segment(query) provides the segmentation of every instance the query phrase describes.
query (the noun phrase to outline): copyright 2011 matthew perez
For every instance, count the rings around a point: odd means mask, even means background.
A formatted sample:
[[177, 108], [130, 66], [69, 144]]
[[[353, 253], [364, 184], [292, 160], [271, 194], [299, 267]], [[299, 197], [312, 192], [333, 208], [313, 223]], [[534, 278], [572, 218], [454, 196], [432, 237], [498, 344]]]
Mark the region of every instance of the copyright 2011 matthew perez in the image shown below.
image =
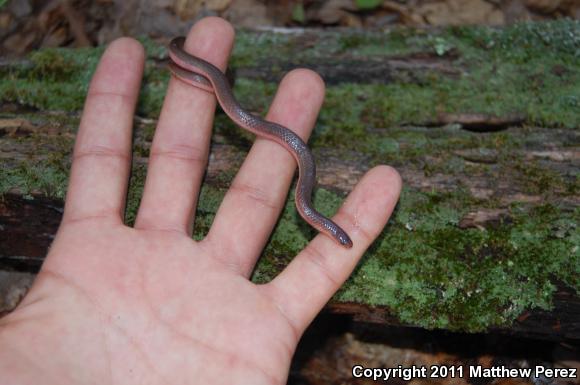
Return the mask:
[[391, 379], [399, 379], [405, 381], [409, 381], [415, 379], [428, 378], [430, 379], [455, 378], [536, 378], [541, 377], [554, 379], [559, 378], [575, 379], [579, 377], [575, 368], [551, 368], [544, 366], [537, 366], [530, 368], [512, 368], [505, 366], [484, 367], [479, 365], [470, 365], [466, 366], [460, 365], [435, 365], [427, 366], [415, 365], [407, 367], [400, 366], [389, 368], [371, 368], [360, 365], [356, 365], [352, 367], [352, 377], [359, 378], [371, 379], [375, 381], [387, 381]]

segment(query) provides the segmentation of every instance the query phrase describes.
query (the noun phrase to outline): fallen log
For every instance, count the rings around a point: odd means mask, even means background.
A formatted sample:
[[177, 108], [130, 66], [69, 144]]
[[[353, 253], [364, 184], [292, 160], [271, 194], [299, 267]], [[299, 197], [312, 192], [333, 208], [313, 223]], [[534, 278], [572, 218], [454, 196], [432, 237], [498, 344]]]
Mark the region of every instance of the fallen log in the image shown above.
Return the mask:
[[[327, 99], [310, 143], [318, 162], [319, 184], [314, 205], [330, 215], [369, 167], [385, 163], [396, 167], [406, 186], [394, 216], [348, 281], [327, 307], [328, 312], [345, 313], [364, 321], [472, 332], [495, 330], [550, 339], [579, 339], [578, 299], [580, 255], [578, 233], [578, 193], [577, 171], [580, 166], [580, 117], [573, 94], [580, 75], [573, 44], [558, 38], [580, 29], [575, 22], [489, 30], [475, 27], [432, 31], [399, 30], [371, 33], [313, 32], [285, 35], [252, 32], [239, 35], [239, 47], [232, 60], [237, 96], [252, 111], [264, 112], [283, 71], [302, 64], [316, 69], [328, 80]], [[48, 50], [23, 61], [1, 64], [0, 99], [5, 102], [0, 109], [0, 269], [36, 272], [57, 229], [62, 211], [72, 146], [87, 81], [99, 52]], [[198, 207], [194, 239], [201, 239], [207, 231], [221, 199], [253, 139], [233, 126], [222, 113], [217, 114], [208, 169]], [[161, 70], [166, 60], [159, 47], [151, 48], [142, 96], [135, 121], [133, 172], [126, 218], [128, 226], [133, 221], [142, 188], [152, 135], [168, 75]], [[252, 279], [265, 283], [278, 273], [314, 234], [295, 214], [291, 197]], [[273, 47], [281, 48], [275, 68], [271, 53]], [[537, 39], [538, 33], [555, 39]], [[295, 234], [290, 241], [283, 233]]]

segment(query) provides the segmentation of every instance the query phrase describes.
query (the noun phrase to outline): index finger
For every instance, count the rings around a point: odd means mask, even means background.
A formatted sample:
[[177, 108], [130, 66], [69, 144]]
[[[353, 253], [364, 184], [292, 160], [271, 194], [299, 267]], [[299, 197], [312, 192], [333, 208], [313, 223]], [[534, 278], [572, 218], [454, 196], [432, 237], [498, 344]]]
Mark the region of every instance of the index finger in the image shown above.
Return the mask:
[[122, 223], [131, 156], [131, 131], [135, 106], [137, 101], [144, 63], [144, 50], [138, 42], [129, 38], [121, 38], [111, 43], [102, 56], [90, 85], [74, 147], [73, 160], [63, 219], [63, 224], [68, 221], [99, 217], [106, 217]]

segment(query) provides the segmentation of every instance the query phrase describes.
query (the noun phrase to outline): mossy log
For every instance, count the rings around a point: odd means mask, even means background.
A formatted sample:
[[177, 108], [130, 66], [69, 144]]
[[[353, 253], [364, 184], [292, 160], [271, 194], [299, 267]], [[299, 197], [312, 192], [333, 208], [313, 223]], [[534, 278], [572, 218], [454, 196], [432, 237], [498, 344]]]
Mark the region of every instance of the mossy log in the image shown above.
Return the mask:
[[[315, 195], [315, 206], [330, 216], [363, 174], [375, 164], [390, 164], [400, 171], [406, 186], [392, 219], [358, 266], [353, 275], [325, 310], [350, 314], [357, 320], [471, 332], [497, 330], [552, 339], [580, 339], [580, 255], [578, 171], [580, 164], [580, 23], [569, 21], [538, 24], [524, 24], [502, 29], [471, 27], [431, 30], [400, 29], [374, 32], [304, 31], [299, 33], [241, 32], [231, 63], [237, 98], [252, 111], [263, 114], [284, 71], [302, 65], [318, 70], [328, 83], [327, 98], [310, 143], [317, 159], [319, 187]], [[0, 269], [37, 271], [56, 231], [61, 216], [73, 141], [87, 83], [101, 50], [42, 50], [21, 61], [0, 65], [0, 114], [0, 193]], [[218, 111], [207, 173], [199, 201], [194, 239], [201, 239], [208, 229], [225, 191], [253, 140]], [[143, 93], [135, 120], [133, 171], [125, 222], [132, 224], [142, 188], [150, 145], [168, 76], [163, 67], [167, 57], [163, 47], [145, 40], [148, 56]], [[280, 271], [314, 234], [297, 215], [291, 196], [252, 279], [264, 283]]]

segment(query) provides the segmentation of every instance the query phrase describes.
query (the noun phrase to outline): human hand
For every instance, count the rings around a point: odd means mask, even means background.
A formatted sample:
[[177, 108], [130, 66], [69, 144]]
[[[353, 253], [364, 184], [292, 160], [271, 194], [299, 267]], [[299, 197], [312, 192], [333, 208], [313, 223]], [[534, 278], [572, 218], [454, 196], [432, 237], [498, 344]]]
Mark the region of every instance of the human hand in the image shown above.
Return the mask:
[[[278, 144], [258, 138], [228, 192], [205, 239], [196, 243], [190, 238], [196, 202], [207, 159], [215, 102], [214, 96], [172, 78], [151, 149], [145, 190], [133, 229], [122, 223], [130, 164], [131, 126], [145, 59], [141, 45], [125, 37], [112, 43], [104, 54], [91, 83], [75, 145], [71, 174], [62, 223], [44, 264], [32, 288], [16, 310], [0, 320], [0, 375], [7, 384], [251, 384], [285, 384], [294, 349], [306, 327], [350, 274], [366, 248], [382, 230], [399, 196], [401, 181], [395, 170], [382, 165], [367, 172], [334, 218], [353, 239], [354, 247], [346, 250], [325, 235], [317, 235], [277, 278], [265, 285], [255, 285], [248, 279], [282, 208], [296, 165], [291, 155]], [[266, 119], [288, 127], [305, 139], [311, 131], [323, 100], [324, 86], [319, 76], [308, 70], [294, 70], [283, 79]], [[188, 36], [186, 50], [224, 69], [234, 38], [232, 27], [221, 19], [207, 18], [197, 23]]]

